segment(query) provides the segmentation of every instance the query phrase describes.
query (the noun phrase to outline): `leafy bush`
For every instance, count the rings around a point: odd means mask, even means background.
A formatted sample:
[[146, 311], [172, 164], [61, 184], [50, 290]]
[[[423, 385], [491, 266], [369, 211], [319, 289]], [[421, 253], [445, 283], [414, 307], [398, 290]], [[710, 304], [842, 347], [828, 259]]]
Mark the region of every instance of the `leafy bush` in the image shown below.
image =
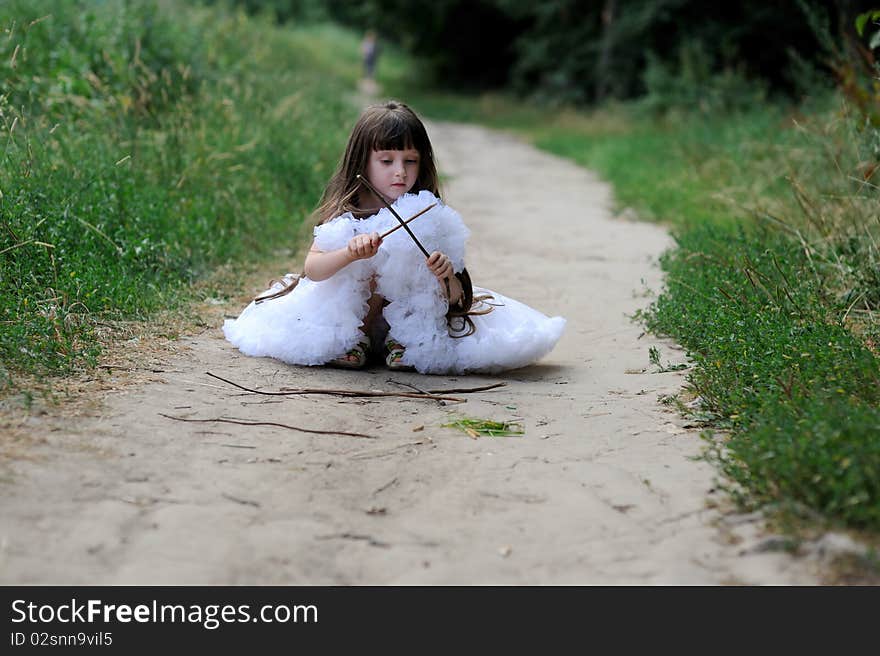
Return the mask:
[[[728, 480], [738, 482], [738, 488], [727, 486], [744, 505], [752, 507], [771, 504], [803, 516], [816, 513], [853, 527], [877, 530], [880, 525], [880, 442], [876, 437], [880, 431], [880, 409], [848, 398], [825, 398], [795, 407], [784, 405], [768, 407], [766, 413], [745, 433], [737, 433], [710, 457]], [[748, 490], [748, 496], [742, 496], [742, 490]]]
[[[674, 72], [680, 65], [681, 52], [691, 51], [694, 43], [702, 44], [712, 88], [683, 90], [687, 94], [720, 95], [723, 103], [737, 102], [736, 91], [745, 91], [744, 104], [755, 96], [744, 80], [790, 97], [804, 79], [805, 66], [799, 66], [797, 79], [791, 75], [791, 53], [795, 52], [801, 64], [827, 72], [813, 29], [789, 3], [768, 3], [762, 0], [745, 0], [721, 5], [691, 0], [606, 0], [599, 2], [584, 0], [435, 0], [427, 4], [422, 0], [323, 0], [329, 14], [359, 29], [376, 28], [385, 41], [394, 42], [433, 65], [439, 85], [445, 89], [507, 89], [533, 101], [555, 104], [587, 104], [612, 99], [634, 99], [644, 94], [645, 70], [652, 56], [654, 93], [666, 88], [666, 101], [675, 97], [658, 78], [660, 67]], [[807, 8], [822, 8], [829, 3], [818, 0], [802, 0]], [[247, 4], [276, 5], [275, 0], [238, 0]], [[848, 27], [852, 18], [842, 5], [838, 14]], [[837, 30], [836, 13], [828, 25]]]
[[692, 226], [678, 237], [678, 249], [665, 255], [663, 265], [667, 273], [667, 288], [646, 314], [648, 327], [655, 332], [674, 335], [687, 349], [695, 365], [687, 380], [701, 400], [701, 412], [718, 426], [732, 430], [732, 436], [713, 452], [724, 473], [750, 494], [751, 503], [796, 502], [854, 526], [880, 527], [880, 439], [880, 362], [842, 323], [843, 309], [825, 294], [812, 263], [798, 243], [772, 230], [740, 228], [710, 224]]
[[706, 47], [700, 41], [686, 41], [680, 45], [678, 62], [673, 65], [666, 63], [653, 54], [649, 54], [643, 80], [645, 92], [638, 102], [653, 114], [664, 114], [673, 110], [699, 113], [705, 115], [729, 112], [741, 112], [751, 110], [765, 102], [767, 93], [765, 85], [758, 80], [750, 79], [741, 68], [726, 67], [719, 71]]

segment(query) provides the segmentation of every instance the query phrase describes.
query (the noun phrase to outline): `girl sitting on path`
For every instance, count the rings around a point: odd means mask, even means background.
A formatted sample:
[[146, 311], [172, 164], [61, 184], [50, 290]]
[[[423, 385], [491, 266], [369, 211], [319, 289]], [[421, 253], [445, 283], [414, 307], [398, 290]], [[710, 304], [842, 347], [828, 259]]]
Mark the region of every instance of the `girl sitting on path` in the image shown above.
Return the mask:
[[[525, 366], [548, 354], [561, 336], [566, 319], [547, 316], [517, 301], [490, 290], [472, 287], [463, 261], [468, 232], [459, 214], [439, 200], [438, 178], [432, 148], [423, 123], [408, 106], [394, 101], [366, 108], [354, 127], [340, 164], [326, 188], [316, 214], [318, 222], [301, 277], [290, 273], [250, 304], [237, 319], [224, 322], [225, 337], [245, 355], [271, 357], [293, 364], [363, 368], [371, 352], [381, 353], [388, 367], [430, 373], [496, 372]], [[411, 217], [432, 204], [436, 205], [407, 226], [431, 253], [427, 258], [404, 229], [380, 237], [399, 224], [386, 203], [401, 217]]]

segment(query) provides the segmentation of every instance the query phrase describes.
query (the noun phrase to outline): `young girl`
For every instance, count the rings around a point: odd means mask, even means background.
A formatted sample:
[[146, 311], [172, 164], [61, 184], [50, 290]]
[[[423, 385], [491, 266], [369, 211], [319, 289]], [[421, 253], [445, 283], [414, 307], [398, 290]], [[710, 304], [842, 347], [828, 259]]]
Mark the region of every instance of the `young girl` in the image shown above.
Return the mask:
[[[371, 352], [381, 354], [390, 369], [414, 369], [422, 373], [496, 372], [526, 366], [547, 354], [560, 338], [566, 322], [562, 317], [550, 317], [494, 291], [472, 287], [463, 261], [468, 232], [458, 212], [440, 202], [435, 157], [423, 123], [408, 106], [394, 101], [366, 108], [354, 127], [338, 169], [330, 180], [316, 212], [318, 223], [301, 278], [290, 273], [251, 303], [236, 320], [227, 320], [223, 327], [226, 338], [246, 355], [274, 357], [292, 364], [311, 365], [327, 364], [355, 368], [364, 366]], [[430, 253], [427, 258], [404, 228], [381, 237], [400, 223], [385, 205], [389, 203], [403, 220], [435, 205], [407, 226]]]

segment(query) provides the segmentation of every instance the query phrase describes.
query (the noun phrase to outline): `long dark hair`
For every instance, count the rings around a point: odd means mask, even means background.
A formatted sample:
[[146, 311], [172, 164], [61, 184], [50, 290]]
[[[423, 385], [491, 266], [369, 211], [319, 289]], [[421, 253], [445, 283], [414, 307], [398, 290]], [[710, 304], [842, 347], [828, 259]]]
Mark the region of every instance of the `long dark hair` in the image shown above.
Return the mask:
[[419, 154], [419, 173], [410, 193], [427, 190], [439, 197], [439, 183], [433, 150], [424, 125], [412, 109], [403, 103], [392, 100], [381, 104], [371, 105], [364, 110], [351, 132], [344, 154], [326, 187], [320, 202], [313, 215], [317, 223], [323, 223], [346, 212], [357, 214], [374, 213], [376, 210], [365, 210], [359, 207], [359, 193], [360, 183], [355, 176], [366, 172], [370, 155], [375, 150], [395, 150], [416, 149]]
[[[365, 109], [353, 128], [344, 153], [324, 192], [320, 202], [312, 217], [320, 224], [348, 212], [358, 215], [372, 214], [376, 211], [359, 208], [359, 195], [360, 183], [356, 176], [366, 172], [370, 155], [375, 150], [397, 150], [416, 149], [419, 154], [419, 175], [410, 191], [416, 193], [424, 189], [439, 197], [439, 181], [432, 147], [424, 125], [412, 109], [402, 102], [392, 100], [381, 104], [371, 105]], [[465, 268], [461, 273], [455, 274], [462, 286], [463, 294], [458, 304], [449, 306], [447, 321], [453, 337], [464, 337], [474, 333], [475, 327], [470, 317], [490, 312], [493, 308], [485, 303], [491, 296], [474, 297], [472, 282]], [[257, 303], [287, 295], [295, 288], [299, 280], [299, 276], [289, 281], [280, 281], [283, 289], [256, 298]], [[473, 307], [475, 302], [487, 306], [479, 311]]]

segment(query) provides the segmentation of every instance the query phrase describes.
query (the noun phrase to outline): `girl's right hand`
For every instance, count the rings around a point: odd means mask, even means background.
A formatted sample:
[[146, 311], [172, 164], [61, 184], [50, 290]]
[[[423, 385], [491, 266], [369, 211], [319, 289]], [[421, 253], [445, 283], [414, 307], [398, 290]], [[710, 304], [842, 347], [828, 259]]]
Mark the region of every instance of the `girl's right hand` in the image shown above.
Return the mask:
[[378, 233], [374, 233], [358, 235], [354, 237], [347, 244], [348, 254], [352, 261], [362, 259], [366, 259], [374, 256], [377, 252], [382, 240]]

